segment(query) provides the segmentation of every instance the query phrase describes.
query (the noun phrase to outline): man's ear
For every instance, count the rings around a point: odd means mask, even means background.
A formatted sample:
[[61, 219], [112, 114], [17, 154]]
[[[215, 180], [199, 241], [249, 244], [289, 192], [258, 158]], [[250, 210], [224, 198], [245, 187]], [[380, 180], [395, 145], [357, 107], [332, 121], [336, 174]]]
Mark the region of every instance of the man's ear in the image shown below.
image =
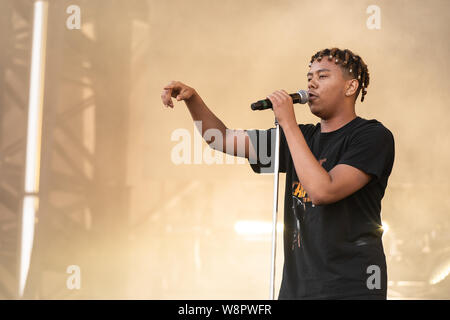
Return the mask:
[[358, 91], [359, 83], [357, 79], [349, 79], [351, 80], [347, 80], [345, 92], [345, 94], [348, 98], [349, 97], [356, 93], [357, 89]]

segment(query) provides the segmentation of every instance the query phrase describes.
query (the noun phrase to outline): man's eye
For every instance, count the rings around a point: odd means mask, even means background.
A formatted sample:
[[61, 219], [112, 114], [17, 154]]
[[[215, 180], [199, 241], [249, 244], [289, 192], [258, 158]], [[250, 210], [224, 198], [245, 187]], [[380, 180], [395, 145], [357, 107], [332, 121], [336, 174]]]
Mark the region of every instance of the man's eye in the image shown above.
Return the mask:
[[328, 76], [325, 75], [320, 75], [319, 78], [324, 78]]

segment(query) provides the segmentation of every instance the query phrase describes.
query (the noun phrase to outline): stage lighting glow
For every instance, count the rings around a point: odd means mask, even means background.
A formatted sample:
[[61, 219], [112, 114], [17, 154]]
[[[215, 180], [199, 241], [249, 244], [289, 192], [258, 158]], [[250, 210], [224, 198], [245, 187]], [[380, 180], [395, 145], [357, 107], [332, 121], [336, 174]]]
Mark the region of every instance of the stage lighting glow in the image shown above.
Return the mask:
[[433, 274], [429, 282], [429, 283], [433, 285], [437, 284], [445, 279], [450, 273], [450, 259], [447, 260], [447, 261], [439, 266]]
[[22, 296], [24, 290], [28, 272], [29, 270], [34, 233], [35, 213], [37, 209], [38, 205], [38, 198], [33, 196], [25, 196], [23, 203], [23, 208], [21, 230], [21, 257], [20, 255], [21, 262], [20, 266], [19, 289], [19, 295]]
[[20, 253], [19, 272], [19, 282], [18, 295], [22, 298], [28, 273], [33, 243], [35, 216], [38, 206], [39, 179], [41, 148], [42, 114], [44, 91], [45, 63], [47, 23], [48, 2], [39, 0], [34, 3], [33, 41], [32, 46], [29, 95], [28, 118], [28, 124], [26, 154], [24, 191], [25, 195], [23, 202], [21, 225]]
[[382, 221], [382, 227], [381, 227], [383, 231], [383, 234], [386, 234], [388, 232], [389, 228], [389, 226], [387, 222], [386, 221]]

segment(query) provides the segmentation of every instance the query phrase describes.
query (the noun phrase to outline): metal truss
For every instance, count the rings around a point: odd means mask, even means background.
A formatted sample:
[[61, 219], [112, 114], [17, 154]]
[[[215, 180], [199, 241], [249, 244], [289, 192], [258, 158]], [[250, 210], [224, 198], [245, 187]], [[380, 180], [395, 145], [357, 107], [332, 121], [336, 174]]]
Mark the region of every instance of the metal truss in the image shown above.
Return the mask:
[[24, 178], [24, 169], [27, 117], [27, 101], [29, 82], [29, 69], [32, 21], [32, 1], [0, 1], [0, 9], [2, 16], [0, 30], [0, 39], [1, 43], [0, 62], [1, 66], [0, 73], [0, 299], [14, 299], [17, 295], [17, 271], [18, 231], [19, 216], [22, 206], [22, 201]]
[[[128, 226], [128, 190], [126, 186], [126, 163], [128, 122], [127, 113], [130, 88], [130, 65], [133, 57], [131, 43], [132, 23], [147, 10], [145, 2], [111, 0], [106, 7], [98, 1], [62, 1], [49, 1], [47, 64], [43, 124], [40, 194], [40, 204], [36, 221], [35, 238], [28, 283], [25, 292], [24, 298], [54, 299], [93, 298], [105, 299], [121, 297], [125, 284], [121, 276], [125, 267]], [[2, 15], [10, 18], [2, 20], [1, 32], [2, 50], [0, 60], [2, 67], [0, 94], [0, 177], [0, 298], [11, 299], [17, 297], [16, 284], [18, 222], [23, 191], [27, 93], [28, 89], [33, 1], [28, 0], [0, 2]], [[66, 29], [67, 7], [74, 4], [80, 6], [83, 26], [81, 30]], [[68, 288], [68, 268], [74, 264], [81, 269], [81, 289]]]

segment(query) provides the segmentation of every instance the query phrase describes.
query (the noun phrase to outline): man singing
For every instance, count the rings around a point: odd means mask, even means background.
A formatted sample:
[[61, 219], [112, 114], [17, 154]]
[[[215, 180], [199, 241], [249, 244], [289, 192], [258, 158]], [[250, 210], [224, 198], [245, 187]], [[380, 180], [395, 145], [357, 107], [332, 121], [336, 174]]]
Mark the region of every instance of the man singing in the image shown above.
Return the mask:
[[[307, 74], [309, 99], [308, 104], [312, 113], [322, 120], [316, 124], [298, 124], [294, 112], [292, 99], [285, 90], [276, 91], [267, 97], [272, 102], [274, 114], [281, 128], [280, 141], [279, 171], [286, 173], [284, 217], [284, 267], [279, 299], [386, 299], [387, 287], [386, 261], [382, 244], [381, 203], [394, 162], [394, 139], [392, 133], [377, 120], [367, 120], [356, 115], [355, 102], [360, 94], [363, 103], [369, 83], [368, 69], [362, 58], [351, 51], [333, 48], [321, 50], [312, 56]], [[180, 82], [172, 81], [164, 90], [161, 97], [164, 104], [173, 108], [172, 96], [179, 101], [184, 100], [194, 121], [202, 121], [202, 134], [209, 129], [218, 129], [224, 136], [223, 142], [211, 140], [206, 142], [213, 148], [236, 156], [245, 156], [249, 161], [253, 170], [258, 173], [273, 172], [275, 130], [229, 130], [208, 108], [194, 89]], [[239, 135], [244, 136], [246, 154], [240, 154], [234, 139]], [[271, 161], [266, 164], [261, 158], [261, 149], [271, 149]]]

